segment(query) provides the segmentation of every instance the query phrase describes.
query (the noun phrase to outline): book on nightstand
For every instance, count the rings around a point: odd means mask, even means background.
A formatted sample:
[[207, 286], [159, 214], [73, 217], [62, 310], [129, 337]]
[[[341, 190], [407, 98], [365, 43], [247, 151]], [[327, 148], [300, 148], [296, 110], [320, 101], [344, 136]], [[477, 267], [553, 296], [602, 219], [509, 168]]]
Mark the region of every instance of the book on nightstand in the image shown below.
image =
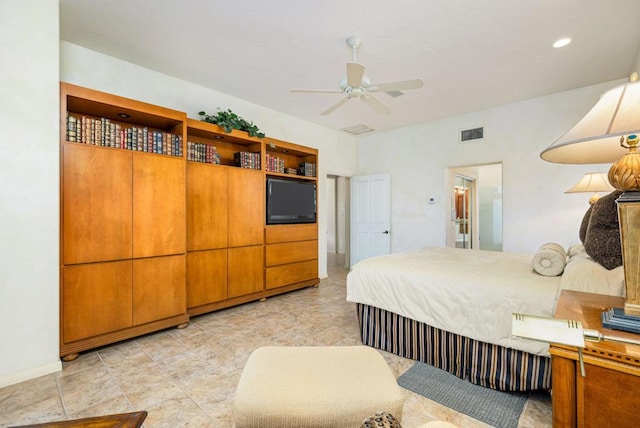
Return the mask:
[[602, 312], [602, 327], [640, 334], [640, 317], [631, 315], [626, 315], [623, 308], [614, 308]]

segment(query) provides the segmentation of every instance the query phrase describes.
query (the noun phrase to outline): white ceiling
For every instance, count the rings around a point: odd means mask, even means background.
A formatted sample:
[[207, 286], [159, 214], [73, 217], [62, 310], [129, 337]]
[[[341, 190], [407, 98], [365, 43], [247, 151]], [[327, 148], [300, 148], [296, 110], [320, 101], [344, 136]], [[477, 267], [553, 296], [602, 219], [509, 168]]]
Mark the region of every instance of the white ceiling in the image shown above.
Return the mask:
[[[628, 77], [638, 56], [640, 40], [640, 0], [223, 0], [60, 0], [61, 39], [315, 123], [337, 129], [363, 124], [381, 131], [607, 81]], [[291, 94], [289, 88], [337, 89], [353, 53], [346, 43], [348, 36], [361, 36], [362, 44], [358, 51], [358, 61], [366, 66], [366, 73], [373, 83], [419, 78], [425, 81], [424, 87], [394, 98], [384, 93], [377, 94], [379, 99], [392, 108], [391, 115], [380, 115], [356, 98], [328, 116], [318, 115], [341, 98], [341, 94]], [[569, 36], [574, 42], [560, 50], [550, 47], [557, 38]], [[209, 113], [226, 106], [201, 106]]]

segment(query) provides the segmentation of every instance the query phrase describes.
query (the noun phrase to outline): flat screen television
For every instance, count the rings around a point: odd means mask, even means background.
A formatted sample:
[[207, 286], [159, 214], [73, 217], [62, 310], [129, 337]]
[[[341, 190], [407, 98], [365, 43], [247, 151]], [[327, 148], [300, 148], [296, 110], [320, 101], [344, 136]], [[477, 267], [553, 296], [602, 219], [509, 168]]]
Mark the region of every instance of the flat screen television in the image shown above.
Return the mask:
[[268, 178], [266, 191], [267, 195], [266, 220], [266, 224], [283, 224], [312, 223], [316, 222], [316, 184], [313, 182], [275, 178]]

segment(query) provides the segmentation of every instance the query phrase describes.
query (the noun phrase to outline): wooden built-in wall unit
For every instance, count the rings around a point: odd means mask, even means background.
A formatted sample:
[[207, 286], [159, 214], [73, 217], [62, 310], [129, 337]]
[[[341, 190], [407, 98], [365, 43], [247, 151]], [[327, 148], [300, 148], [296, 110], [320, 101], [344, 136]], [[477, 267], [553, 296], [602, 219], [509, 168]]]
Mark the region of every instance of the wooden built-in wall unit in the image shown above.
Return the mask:
[[[186, 325], [193, 316], [318, 284], [318, 223], [266, 225], [266, 183], [269, 176], [317, 183], [316, 173], [318, 150], [271, 138], [250, 137], [245, 131], [226, 132], [216, 125], [188, 118], [185, 113], [62, 82], [61, 87], [61, 126], [60, 353], [62, 359], [71, 360], [82, 351], [166, 328]], [[299, 173], [299, 164], [314, 166], [313, 175]]]

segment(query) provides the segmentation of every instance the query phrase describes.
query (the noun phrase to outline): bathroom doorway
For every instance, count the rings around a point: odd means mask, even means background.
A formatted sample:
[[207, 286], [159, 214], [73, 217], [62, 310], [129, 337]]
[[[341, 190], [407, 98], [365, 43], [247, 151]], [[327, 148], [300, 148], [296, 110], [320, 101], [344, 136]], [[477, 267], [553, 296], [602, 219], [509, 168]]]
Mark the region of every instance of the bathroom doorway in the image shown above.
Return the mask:
[[502, 251], [502, 163], [449, 168], [447, 190], [451, 200], [449, 224], [446, 231], [447, 239], [447, 246], [460, 248]]

